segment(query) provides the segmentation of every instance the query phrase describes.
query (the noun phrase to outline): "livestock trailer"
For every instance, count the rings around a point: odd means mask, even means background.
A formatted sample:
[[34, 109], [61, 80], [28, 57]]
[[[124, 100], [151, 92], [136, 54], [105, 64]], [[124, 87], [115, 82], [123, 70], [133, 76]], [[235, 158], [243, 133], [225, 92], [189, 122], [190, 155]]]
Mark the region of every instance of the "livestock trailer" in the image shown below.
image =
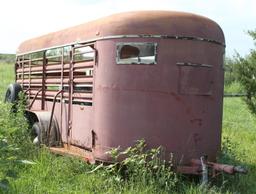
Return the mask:
[[[164, 11], [140, 11], [117, 14], [39, 37], [23, 42], [18, 48], [15, 68], [16, 74], [16, 83], [9, 86], [6, 97], [9, 102], [15, 99], [18, 91], [23, 90], [28, 100], [26, 113], [35, 131], [35, 142], [45, 143], [51, 146], [51, 150], [57, 152], [83, 156], [90, 161], [100, 161], [107, 162], [112, 160], [106, 152], [118, 146], [124, 149], [134, 144], [136, 140], [144, 139], [149, 148], [162, 146], [167, 153], [173, 153], [175, 166], [179, 172], [193, 174], [201, 174], [204, 163], [216, 169], [232, 173], [240, 170], [232, 166], [225, 166], [214, 163], [221, 147], [221, 134], [223, 95], [223, 81], [224, 77], [223, 62], [225, 51], [225, 44], [224, 35], [218, 24], [208, 18], [188, 13]], [[202, 156], [207, 156], [207, 160], [202, 160]]]

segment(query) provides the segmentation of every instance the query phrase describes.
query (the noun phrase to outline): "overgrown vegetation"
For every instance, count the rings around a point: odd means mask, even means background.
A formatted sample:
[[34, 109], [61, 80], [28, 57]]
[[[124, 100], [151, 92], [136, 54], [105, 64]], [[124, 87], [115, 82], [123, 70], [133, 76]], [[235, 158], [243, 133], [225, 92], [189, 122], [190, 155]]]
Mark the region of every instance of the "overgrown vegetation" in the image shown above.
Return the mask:
[[[110, 153], [115, 162], [114, 164], [108, 165], [105, 169], [104, 175], [106, 176], [106, 183], [109, 185], [120, 185], [126, 181], [133, 185], [140, 183], [141, 186], [146, 187], [149, 185], [151, 185], [154, 192], [155, 193], [160, 190], [167, 192], [167, 193], [173, 191], [177, 183], [177, 177], [172, 168], [172, 156], [171, 154], [168, 162], [163, 159], [163, 150], [161, 147], [150, 149], [146, 149], [146, 142], [143, 140], [138, 140], [136, 144], [132, 147], [129, 147], [123, 151], [120, 150], [120, 148], [113, 149]], [[122, 186], [117, 189], [122, 191]], [[124, 158], [124, 160], [120, 161], [119, 158]]]

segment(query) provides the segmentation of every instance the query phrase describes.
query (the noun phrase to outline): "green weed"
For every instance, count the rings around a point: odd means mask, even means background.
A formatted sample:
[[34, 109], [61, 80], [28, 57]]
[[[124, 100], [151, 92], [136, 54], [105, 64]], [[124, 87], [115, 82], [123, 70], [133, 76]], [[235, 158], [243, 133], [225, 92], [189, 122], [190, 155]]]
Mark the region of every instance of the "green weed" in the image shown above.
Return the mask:
[[[136, 185], [138, 182], [141, 186], [146, 187], [149, 185], [154, 186], [154, 190], [155, 192], [159, 191], [168, 192], [172, 191], [174, 189], [177, 182], [177, 175], [173, 172], [172, 165], [172, 155], [170, 155], [170, 161], [165, 161], [163, 157], [163, 150], [161, 147], [150, 149], [146, 149], [146, 143], [144, 140], [140, 140], [133, 146], [128, 148], [123, 151], [119, 150], [119, 148], [113, 149], [110, 153], [112, 157], [116, 162], [112, 164], [105, 167], [105, 173], [106, 181], [108, 185], [119, 185], [121, 184], [121, 188], [118, 186], [119, 190], [123, 187], [121, 183], [127, 182], [132, 185]], [[123, 158], [124, 160], [118, 161], [119, 158]]]

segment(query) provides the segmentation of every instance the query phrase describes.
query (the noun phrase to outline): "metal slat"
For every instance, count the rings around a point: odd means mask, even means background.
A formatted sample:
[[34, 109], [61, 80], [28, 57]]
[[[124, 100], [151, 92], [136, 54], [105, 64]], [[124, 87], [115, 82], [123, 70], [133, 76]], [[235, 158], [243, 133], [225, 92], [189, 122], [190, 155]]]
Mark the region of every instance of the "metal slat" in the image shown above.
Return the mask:
[[82, 68], [93, 67], [94, 65], [94, 61], [86, 61], [88, 62], [84, 62], [76, 63], [74, 64], [74, 68]]
[[[73, 94], [73, 98], [80, 99], [92, 99], [93, 95], [92, 93], [80, 93], [76, 92]], [[45, 92], [45, 96], [50, 97], [54, 97], [58, 91], [57, 90], [53, 91], [50, 91], [46, 90]], [[37, 94], [38, 90], [30, 90], [31, 94], [31, 96], [35, 96]], [[68, 98], [69, 97], [69, 93], [66, 91], [67, 92], [63, 92], [63, 96], [64, 98]], [[41, 94], [40, 95], [39, 93], [38, 98], [41, 98]]]

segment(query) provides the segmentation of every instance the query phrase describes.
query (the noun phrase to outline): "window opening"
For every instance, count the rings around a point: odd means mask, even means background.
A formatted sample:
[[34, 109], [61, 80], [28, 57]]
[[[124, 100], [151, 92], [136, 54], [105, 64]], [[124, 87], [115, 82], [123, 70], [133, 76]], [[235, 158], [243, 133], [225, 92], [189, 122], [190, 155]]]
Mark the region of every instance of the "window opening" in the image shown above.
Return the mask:
[[156, 57], [157, 53], [156, 51], [157, 47], [157, 43], [117, 43], [117, 64], [156, 64]]

